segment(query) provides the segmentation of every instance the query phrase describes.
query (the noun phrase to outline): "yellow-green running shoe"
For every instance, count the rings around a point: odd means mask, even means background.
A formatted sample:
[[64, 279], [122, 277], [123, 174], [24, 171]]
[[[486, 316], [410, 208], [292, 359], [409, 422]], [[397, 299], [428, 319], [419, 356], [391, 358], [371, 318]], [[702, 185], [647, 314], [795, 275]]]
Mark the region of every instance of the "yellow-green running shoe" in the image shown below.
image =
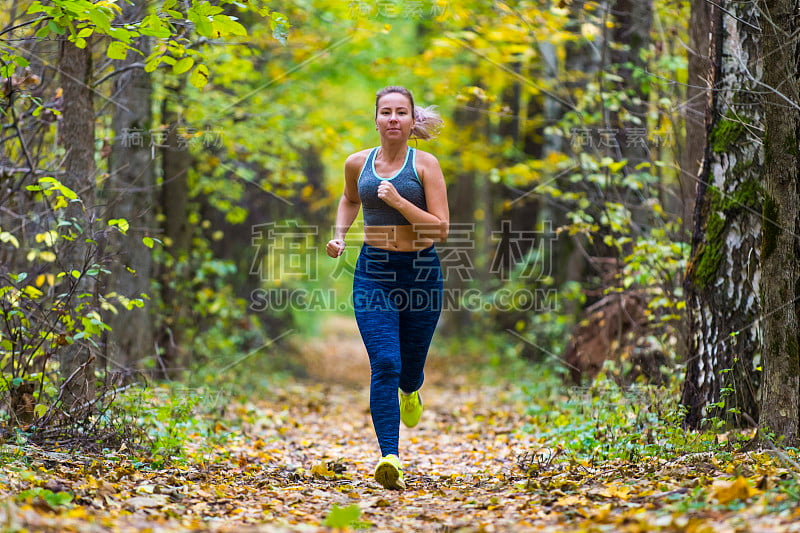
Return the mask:
[[405, 426], [410, 428], [417, 425], [421, 417], [423, 410], [423, 404], [418, 390], [408, 394], [399, 389], [400, 407], [400, 414], [401, 420]]
[[401, 490], [406, 488], [399, 458], [393, 454], [389, 454], [380, 460], [375, 470], [374, 476], [376, 481], [386, 489]]

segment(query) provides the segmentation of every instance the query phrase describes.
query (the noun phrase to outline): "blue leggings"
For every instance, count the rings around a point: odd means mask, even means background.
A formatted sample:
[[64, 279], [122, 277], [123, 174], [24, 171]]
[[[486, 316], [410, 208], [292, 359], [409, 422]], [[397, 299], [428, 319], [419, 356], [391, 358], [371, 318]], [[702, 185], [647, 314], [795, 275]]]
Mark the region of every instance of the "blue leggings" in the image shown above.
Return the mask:
[[391, 251], [364, 244], [357, 261], [354, 274], [353, 297], [356, 320], [369, 356], [371, 371], [370, 404], [372, 418], [382, 455], [398, 454], [398, 447], [400, 418], [398, 388], [411, 393], [421, 388], [424, 378], [424, 365], [433, 334], [441, 312], [443, 283], [439, 258], [433, 246], [418, 251], [408, 252]]

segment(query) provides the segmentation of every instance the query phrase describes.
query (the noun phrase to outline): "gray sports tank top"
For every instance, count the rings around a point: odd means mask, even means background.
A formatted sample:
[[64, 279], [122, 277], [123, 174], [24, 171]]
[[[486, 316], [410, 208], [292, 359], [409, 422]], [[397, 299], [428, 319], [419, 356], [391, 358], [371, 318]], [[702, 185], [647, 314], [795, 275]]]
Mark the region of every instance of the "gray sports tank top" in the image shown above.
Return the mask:
[[365, 226], [404, 225], [410, 225], [409, 221], [398, 211], [387, 204], [377, 196], [377, 188], [381, 181], [390, 180], [401, 196], [412, 202], [416, 206], [427, 211], [427, 205], [424, 189], [416, 171], [415, 162], [415, 148], [408, 147], [405, 161], [402, 168], [392, 177], [382, 177], [377, 174], [374, 163], [378, 148], [372, 149], [361, 171], [358, 181], [358, 190], [363, 210]]

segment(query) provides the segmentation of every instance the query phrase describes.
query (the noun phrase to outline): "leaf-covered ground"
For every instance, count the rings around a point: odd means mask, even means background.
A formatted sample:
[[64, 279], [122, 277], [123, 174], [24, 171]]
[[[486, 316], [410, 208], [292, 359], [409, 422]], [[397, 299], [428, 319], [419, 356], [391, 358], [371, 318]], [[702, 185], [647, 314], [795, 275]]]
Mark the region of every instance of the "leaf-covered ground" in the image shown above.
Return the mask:
[[[100, 458], [26, 448], [24, 457], [13, 457], [20, 449], [5, 445], [0, 483], [0, 531], [207, 531], [244, 532], [267, 531], [320, 531], [331, 527], [388, 531], [587, 531], [739, 532], [800, 531], [800, 511], [791, 492], [799, 487], [790, 456], [777, 457], [764, 453], [694, 453], [665, 459], [657, 457], [595, 461], [570, 453], [568, 443], [561, 447], [541, 440], [536, 427], [530, 427], [529, 406], [538, 399], [527, 397], [518, 387], [480, 385], [447, 379], [447, 367], [433, 364], [430, 379], [423, 390], [426, 410], [418, 428], [401, 430], [401, 452], [409, 488], [401, 492], [383, 490], [370, 476], [379, 455], [367, 408], [368, 400], [363, 364], [349, 360], [332, 362], [328, 374], [340, 383], [291, 382], [248, 401], [221, 406], [223, 415], [210, 430], [215, 437], [225, 434], [224, 444], [200, 434], [191, 434], [182, 459], [167, 467], [155, 468], [121, 450]], [[314, 375], [326, 375], [324, 363], [317, 360]]]

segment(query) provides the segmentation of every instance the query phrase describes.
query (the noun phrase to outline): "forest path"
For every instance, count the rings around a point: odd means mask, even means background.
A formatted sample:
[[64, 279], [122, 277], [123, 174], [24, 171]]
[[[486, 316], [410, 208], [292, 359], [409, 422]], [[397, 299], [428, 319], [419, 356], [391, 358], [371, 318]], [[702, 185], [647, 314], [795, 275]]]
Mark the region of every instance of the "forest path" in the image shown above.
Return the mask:
[[[301, 356], [308, 368], [310, 378], [281, 385], [246, 403], [230, 403], [213, 432], [228, 435], [226, 443], [211, 445], [203, 435], [194, 435], [184, 454], [190, 460], [157, 470], [143, 469], [118, 452], [115, 458], [83, 458], [47, 452], [33, 453], [26, 458], [29, 470], [0, 472], [0, 495], [0, 531], [85, 532], [170, 532], [203, 531], [239, 533], [343, 530], [462, 532], [525, 531], [566, 532], [759, 532], [800, 531], [800, 508], [754, 487], [791, 480], [791, 473], [762, 454], [737, 458], [725, 464], [708, 454], [695, 454], [669, 461], [650, 456], [644, 460], [596, 462], [567, 460], [566, 453], [553, 462], [554, 451], [538, 448], [534, 431], [524, 432], [526, 405], [518, 387], [477, 385], [462, 375], [458, 362], [432, 355], [423, 394], [426, 409], [417, 428], [401, 428], [401, 450], [408, 490], [385, 491], [371, 478], [379, 453], [368, 409], [369, 370], [352, 321], [337, 318], [320, 329], [319, 340], [305, 345]], [[21, 499], [19, 491], [32, 486], [55, 494], [36, 493]], [[73, 495], [72, 501], [62, 505], [57, 497], [62, 491]], [[528, 479], [519, 463], [535, 468], [536, 474]], [[535, 451], [540, 455], [531, 463], [529, 452]]]
[[523, 473], [516, 462], [534, 444], [532, 435], [522, 432], [524, 407], [505, 386], [477, 386], [459, 372], [458, 360], [440, 357], [433, 349], [426, 367], [426, 381], [422, 391], [425, 409], [420, 423], [414, 428], [400, 427], [400, 453], [408, 488], [404, 492], [384, 490], [371, 476], [380, 455], [369, 411], [369, 362], [353, 319], [333, 316], [321, 326], [319, 336], [306, 345], [302, 355], [311, 382], [297, 384], [278, 397], [258, 405], [267, 412], [283, 413], [283, 423], [257, 425], [248, 431], [265, 441], [263, 451], [281, 465], [275, 473], [289, 479], [300, 474], [300, 482], [287, 487], [290, 497], [276, 487], [269, 493], [276, 503], [268, 511], [276, 519], [293, 523], [323, 522], [334, 505], [342, 508], [357, 505], [362, 514], [350, 527], [370, 524], [381, 531], [515, 531], [525, 527], [539, 511], [528, 507]]
[[250, 431], [264, 441], [262, 451], [278, 466], [265, 472], [271, 486], [267, 491], [253, 494], [252, 504], [257, 508], [268, 497], [270, 517], [290, 523], [320, 523], [335, 504], [341, 508], [357, 505], [361, 511], [358, 522], [371, 524], [382, 531], [448, 531], [456, 529], [514, 531], [525, 525], [525, 517], [536, 515], [538, 510], [526, 507], [529, 498], [517, 484], [525, 483], [516, 458], [530, 448], [532, 437], [517, 431], [521, 425], [519, 405], [512, 407], [506, 393], [498, 389], [468, 387], [448, 388], [441, 385], [424, 386], [425, 411], [419, 426], [409, 429], [401, 426], [401, 455], [408, 489], [404, 491], [386, 491], [372, 479], [372, 472], [380, 456], [369, 413], [367, 390], [332, 385], [304, 386], [289, 389], [267, 412], [281, 413], [281, 423], [257, 425]]

